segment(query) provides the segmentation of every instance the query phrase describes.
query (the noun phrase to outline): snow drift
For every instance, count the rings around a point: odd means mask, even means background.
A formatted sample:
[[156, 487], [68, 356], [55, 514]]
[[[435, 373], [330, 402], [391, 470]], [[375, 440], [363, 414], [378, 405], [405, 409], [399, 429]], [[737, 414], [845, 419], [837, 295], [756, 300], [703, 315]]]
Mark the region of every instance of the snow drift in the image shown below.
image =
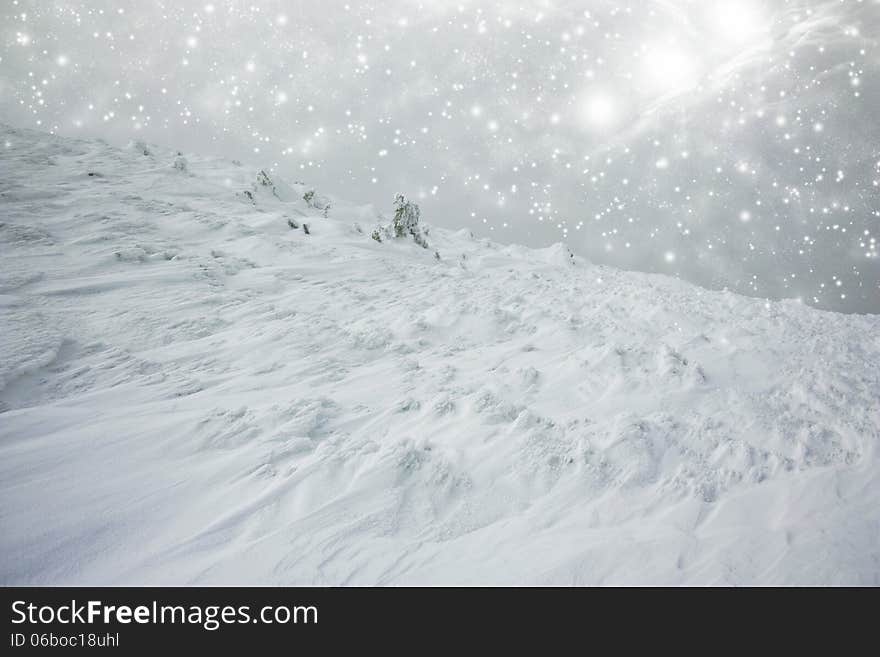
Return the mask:
[[467, 231], [421, 230], [429, 249], [408, 238], [375, 241], [370, 232], [389, 221], [391, 207], [357, 207], [296, 182], [233, 163], [137, 144], [126, 150], [2, 126], [0, 250], [0, 582], [7, 584], [632, 584], [880, 584], [880, 317], [826, 313], [792, 302], [770, 302], [702, 289], [674, 279], [592, 266], [561, 246], [535, 250], [474, 239]]

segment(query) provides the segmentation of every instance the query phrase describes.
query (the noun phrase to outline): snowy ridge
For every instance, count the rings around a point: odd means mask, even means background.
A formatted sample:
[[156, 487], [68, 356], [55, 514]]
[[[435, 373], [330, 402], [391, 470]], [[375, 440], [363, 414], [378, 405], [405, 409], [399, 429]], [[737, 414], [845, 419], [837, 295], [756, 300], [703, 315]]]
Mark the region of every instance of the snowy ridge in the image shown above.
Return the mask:
[[0, 582], [7, 584], [237, 583], [300, 584], [880, 583], [880, 317], [826, 313], [792, 302], [772, 303], [703, 289], [669, 278], [592, 266], [558, 245], [542, 251], [495, 244], [461, 231], [428, 230], [426, 250], [407, 240], [373, 241], [378, 209], [348, 203], [299, 183], [286, 183], [234, 163], [135, 144], [128, 149], [2, 127], [0, 270]]

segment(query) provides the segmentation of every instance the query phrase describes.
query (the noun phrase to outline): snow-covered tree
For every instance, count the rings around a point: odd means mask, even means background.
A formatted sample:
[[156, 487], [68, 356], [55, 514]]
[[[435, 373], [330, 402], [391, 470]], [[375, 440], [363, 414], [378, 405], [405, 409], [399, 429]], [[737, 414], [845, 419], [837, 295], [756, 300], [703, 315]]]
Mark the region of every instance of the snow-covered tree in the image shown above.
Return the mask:
[[392, 226], [395, 237], [404, 237], [410, 234], [414, 234], [419, 230], [418, 226], [420, 215], [420, 210], [417, 204], [407, 200], [403, 194], [396, 194], [394, 201], [394, 207], [395, 211]]
[[420, 207], [415, 203], [407, 200], [403, 194], [396, 194], [394, 201], [394, 207], [395, 211], [392, 223], [392, 230], [395, 237], [399, 238], [411, 235], [416, 243], [424, 248], [428, 248], [427, 242], [419, 225], [420, 213]]
[[391, 238], [391, 233], [384, 225], [380, 224], [372, 231], [371, 235], [372, 239], [376, 241], [381, 243]]
[[256, 179], [258, 184], [264, 186], [273, 188], [274, 192], [274, 184], [271, 179], [268, 175], [265, 170], [260, 170], [257, 175]]
[[327, 217], [332, 204], [329, 199], [316, 193], [315, 189], [310, 189], [303, 194], [303, 199], [309, 207], [322, 211], [322, 216]]

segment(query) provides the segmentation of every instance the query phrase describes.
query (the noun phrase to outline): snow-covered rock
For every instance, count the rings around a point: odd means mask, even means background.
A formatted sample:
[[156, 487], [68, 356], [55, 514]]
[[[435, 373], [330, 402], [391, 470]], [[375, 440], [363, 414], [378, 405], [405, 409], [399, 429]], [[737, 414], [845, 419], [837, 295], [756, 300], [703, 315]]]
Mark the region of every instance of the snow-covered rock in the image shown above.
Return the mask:
[[307, 186], [229, 162], [185, 155], [187, 176], [174, 168], [176, 152], [145, 144], [126, 149], [1, 127], [7, 147], [0, 155], [0, 314], [0, 581], [4, 584], [95, 584], [700, 583], [880, 583], [880, 317], [826, 313], [790, 301], [773, 303], [701, 289], [667, 277], [622, 272], [585, 263], [560, 245], [542, 251], [495, 244], [464, 233], [431, 229], [429, 251], [408, 240], [375, 241], [359, 226], [375, 224], [377, 211], [334, 200], [330, 215], [302, 198]]

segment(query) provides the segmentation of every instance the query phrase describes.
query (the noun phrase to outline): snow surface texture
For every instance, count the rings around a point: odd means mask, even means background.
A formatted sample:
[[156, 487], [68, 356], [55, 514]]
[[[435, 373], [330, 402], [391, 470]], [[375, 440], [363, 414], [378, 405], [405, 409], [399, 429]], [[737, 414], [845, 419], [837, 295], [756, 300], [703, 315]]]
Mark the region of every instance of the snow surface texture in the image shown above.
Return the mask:
[[573, 258], [562, 244], [542, 250], [500, 246], [462, 232], [427, 231], [427, 250], [407, 239], [371, 240], [379, 212], [311, 191], [232, 163], [136, 144], [127, 150], [1, 127], [7, 146], [0, 161], [0, 555], [0, 584], [639, 584], [880, 584], [880, 317], [826, 313], [792, 302], [771, 303], [703, 289], [667, 277], [616, 271]]

